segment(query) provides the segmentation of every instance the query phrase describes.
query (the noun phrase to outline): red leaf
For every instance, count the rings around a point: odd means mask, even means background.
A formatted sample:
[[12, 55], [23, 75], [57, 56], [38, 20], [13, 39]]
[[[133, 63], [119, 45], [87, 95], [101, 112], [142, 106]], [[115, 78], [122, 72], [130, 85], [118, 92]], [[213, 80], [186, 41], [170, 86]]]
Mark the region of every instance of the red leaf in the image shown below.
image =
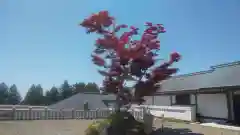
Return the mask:
[[109, 75], [108, 72], [100, 70], [98, 70], [99, 73], [104, 76], [108, 76]]
[[145, 25], [147, 26], [151, 26], [154, 25], [150, 22], [146, 22]]
[[105, 64], [105, 60], [100, 57], [96, 55], [92, 55], [92, 60], [94, 63], [95, 64], [100, 66], [104, 66]]
[[175, 52], [171, 53], [170, 57], [170, 61], [173, 62], [178, 62], [180, 60], [181, 56], [179, 53]]
[[115, 30], [113, 31], [117, 32], [121, 29], [123, 28], [127, 28], [128, 26], [124, 24], [116, 26]]

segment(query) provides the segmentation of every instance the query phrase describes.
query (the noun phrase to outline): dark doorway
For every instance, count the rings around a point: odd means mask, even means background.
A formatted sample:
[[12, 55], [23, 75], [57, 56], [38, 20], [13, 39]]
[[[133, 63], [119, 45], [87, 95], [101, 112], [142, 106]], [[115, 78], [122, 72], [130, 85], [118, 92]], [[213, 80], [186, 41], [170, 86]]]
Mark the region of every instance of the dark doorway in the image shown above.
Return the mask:
[[180, 94], [175, 96], [176, 98], [175, 97], [176, 101], [176, 105], [190, 105], [191, 103], [190, 99], [190, 95], [188, 94]]
[[234, 94], [233, 97], [233, 105], [234, 109], [233, 107], [234, 111], [234, 120], [236, 125], [240, 126], [240, 94]]

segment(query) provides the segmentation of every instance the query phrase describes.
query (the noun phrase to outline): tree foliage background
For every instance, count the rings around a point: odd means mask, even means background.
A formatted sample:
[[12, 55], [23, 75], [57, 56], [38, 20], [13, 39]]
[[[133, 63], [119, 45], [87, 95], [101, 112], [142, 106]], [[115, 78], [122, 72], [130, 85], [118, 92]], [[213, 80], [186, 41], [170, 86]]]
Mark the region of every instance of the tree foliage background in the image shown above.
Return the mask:
[[53, 86], [52, 88], [48, 90], [44, 90], [40, 84], [35, 84], [31, 85], [26, 94], [24, 97], [21, 96], [17, 87], [15, 84], [9, 86], [5, 83], [4, 82], [0, 83], [0, 104], [17, 105], [15, 104], [34, 105], [48, 105], [53, 104], [61, 100], [65, 99], [74, 95], [78, 93], [88, 92], [92, 92], [99, 93], [99, 88], [97, 84], [92, 82], [88, 83], [80, 82], [73, 84], [69, 84], [67, 80], [65, 80], [60, 86], [60, 87]]

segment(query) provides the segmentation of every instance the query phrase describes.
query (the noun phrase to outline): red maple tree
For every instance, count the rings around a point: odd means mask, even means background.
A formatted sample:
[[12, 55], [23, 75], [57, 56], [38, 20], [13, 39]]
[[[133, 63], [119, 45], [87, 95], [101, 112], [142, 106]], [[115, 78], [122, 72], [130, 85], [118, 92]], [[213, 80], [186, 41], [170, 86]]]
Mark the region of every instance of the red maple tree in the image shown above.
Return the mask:
[[[119, 108], [123, 105], [128, 105], [132, 103], [136, 103], [140, 104], [144, 102], [144, 96], [149, 96], [153, 95], [156, 91], [160, 89], [161, 84], [160, 82], [169, 78], [173, 74], [177, 72], [178, 68], [169, 68], [174, 62], [178, 62], [180, 60], [180, 56], [176, 51], [170, 55], [170, 60], [161, 64], [157, 65], [157, 60], [158, 52], [160, 49], [160, 41], [158, 37], [160, 33], [165, 33], [166, 31], [162, 24], [154, 24], [147, 21], [145, 31], [140, 35], [140, 39], [133, 38], [135, 35], [139, 35], [138, 28], [133, 26], [129, 26], [124, 24], [117, 25], [114, 18], [109, 15], [108, 11], [99, 11], [101, 12], [92, 15], [84, 20], [80, 25], [86, 29], [88, 33], [98, 33], [101, 37], [97, 39], [95, 45], [96, 49], [93, 51], [92, 58], [93, 63], [97, 65], [102, 68], [99, 72], [101, 75], [105, 76], [103, 83], [103, 90], [104, 92], [116, 94]], [[128, 81], [132, 81], [133, 86], [131, 91], [125, 88]], [[120, 33], [120, 30], [124, 28], [128, 30]]]

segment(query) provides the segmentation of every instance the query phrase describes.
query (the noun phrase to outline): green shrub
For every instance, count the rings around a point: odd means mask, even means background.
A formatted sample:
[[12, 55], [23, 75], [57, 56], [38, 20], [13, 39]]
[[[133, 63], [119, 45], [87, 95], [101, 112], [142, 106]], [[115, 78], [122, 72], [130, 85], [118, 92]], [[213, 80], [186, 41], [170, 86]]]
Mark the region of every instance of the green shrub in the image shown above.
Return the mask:
[[111, 115], [108, 119], [110, 119], [111, 123], [110, 124], [110, 130], [108, 131], [110, 135], [121, 135], [126, 134], [133, 135], [137, 134], [138, 135], [143, 135], [144, 133], [144, 124], [136, 120], [135, 119], [132, 115], [131, 113], [125, 111], [123, 112], [117, 112]]
[[93, 123], [89, 125], [85, 132], [86, 135], [99, 135], [98, 127], [98, 123], [97, 122], [93, 122]]
[[111, 124], [109, 124], [113, 127], [124, 128], [124, 125], [127, 123], [124, 123], [124, 114], [121, 112], [118, 112], [111, 114], [108, 118], [109, 121], [111, 121]]
[[99, 135], [105, 127], [109, 125], [110, 123], [109, 119], [105, 119], [107, 120], [97, 121], [96, 121], [89, 125], [85, 132], [85, 135]]
[[145, 135], [144, 130], [144, 125], [143, 123], [136, 120], [134, 118], [129, 112], [116, 112], [109, 116], [107, 119], [99, 121], [96, 121], [89, 125], [89, 126], [85, 132], [85, 135], [99, 135], [103, 130], [103, 129], [107, 127], [108, 128], [107, 130], [108, 134], [113, 135], [121, 135], [125, 134], [134, 135]]

